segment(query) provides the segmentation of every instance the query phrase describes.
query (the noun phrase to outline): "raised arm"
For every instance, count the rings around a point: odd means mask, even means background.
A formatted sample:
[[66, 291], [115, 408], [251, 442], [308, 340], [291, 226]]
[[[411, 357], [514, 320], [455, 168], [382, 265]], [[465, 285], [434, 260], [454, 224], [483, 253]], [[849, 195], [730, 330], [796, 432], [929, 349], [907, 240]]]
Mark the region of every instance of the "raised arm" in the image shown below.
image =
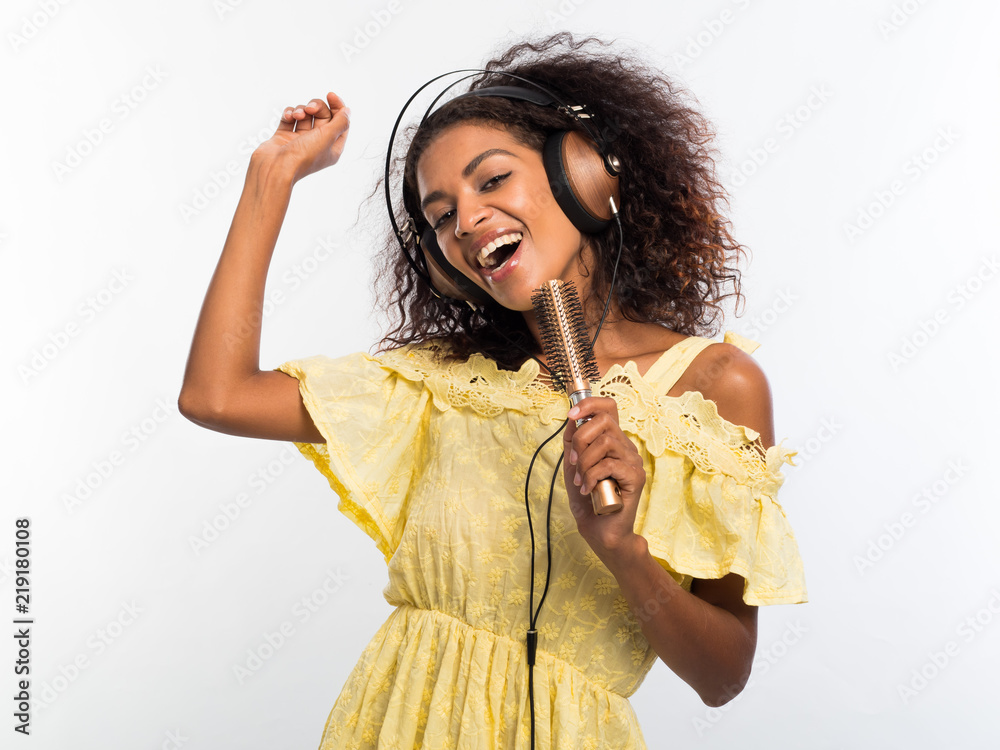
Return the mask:
[[332, 91], [327, 96], [328, 103], [316, 98], [307, 105], [286, 109], [275, 134], [252, 153], [242, 194], [197, 323], [178, 402], [179, 411], [190, 420], [207, 428], [232, 435], [302, 442], [325, 442], [302, 403], [298, 380], [280, 371], [260, 371], [259, 359], [263, 303], [267, 273], [294, 184], [303, 177], [337, 162], [346, 142], [350, 111]]

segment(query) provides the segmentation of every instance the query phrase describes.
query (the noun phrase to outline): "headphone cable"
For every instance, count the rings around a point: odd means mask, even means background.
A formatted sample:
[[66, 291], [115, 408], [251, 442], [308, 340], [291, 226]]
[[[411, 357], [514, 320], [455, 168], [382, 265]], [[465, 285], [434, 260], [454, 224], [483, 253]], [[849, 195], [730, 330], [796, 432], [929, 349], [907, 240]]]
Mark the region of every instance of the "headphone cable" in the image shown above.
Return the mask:
[[[535, 718], [533, 672], [537, 648], [537, 620], [549, 587], [552, 563], [550, 524], [554, 487], [564, 455], [563, 450], [556, 461], [550, 484], [546, 517], [546, 544], [547, 562], [545, 584], [536, 610], [534, 606], [534, 578], [535, 542], [529, 498], [529, 485], [534, 464], [541, 450], [567, 426], [569, 420], [567, 418], [556, 431], [542, 442], [535, 452], [529, 464], [525, 484], [524, 493], [531, 547], [529, 593], [529, 625], [526, 637], [530, 723], [530, 750], [535, 749]], [[612, 200], [612, 214], [617, 223], [619, 243], [608, 294], [603, 311], [592, 341], [593, 347], [602, 328], [609, 309], [619, 266], [623, 247], [623, 231], [618, 211]], [[529, 353], [530, 356], [541, 364], [540, 360]], [[494, 326], [506, 338], [499, 327]], [[510, 341], [523, 350], [516, 342]]]

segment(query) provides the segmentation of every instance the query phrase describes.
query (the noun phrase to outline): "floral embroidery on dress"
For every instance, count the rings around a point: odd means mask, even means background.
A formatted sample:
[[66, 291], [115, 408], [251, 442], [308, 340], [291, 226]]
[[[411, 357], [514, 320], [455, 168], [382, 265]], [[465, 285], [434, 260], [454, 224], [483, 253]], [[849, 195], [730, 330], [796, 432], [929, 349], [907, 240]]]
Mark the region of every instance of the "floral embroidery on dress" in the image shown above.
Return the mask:
[[[525, 657], [531, 551], [523, 488], [531, 455], [565, 417], [567, 400], [546, 385], [530, 359], [516, 372], [502, 370], [478, 354], [462, 362], [440, 363], [426, 346], [404, 348], [378, 356], [314, 357], [288, 362], [277, 368], [299, 379], [303, 401], [326, 442], [295, 445], [322, 473], [339, 497], [339, 508], [373, 539], [387, 561], [389, 580], [383, 595], [395, 609], [363, 651], [327, 719], [320, 750], [364, 748], [524, 748], [529, 729]], [[595, 393], [617, 399], [622, 428], [637, 445], [647, 474], [634, 528], [648, 540], [651, 555], [688, 591], [694, 578], [718, 578], [735, 571], [747, 580], [743, 599], [752, 605], [806, 601], [805, 582], [793, 533], [776, 498], [785, 478], [779, 469], [795, 454], [777, 445], [762, 451], [756, 432], [721, 420], [714, 403], [691, 391], [675, 399], [665, 396], [674, 381], [668, 376], [645, 377], [631, 364], [613, 366], [595, 386]], [[538, 456], [529, 493], [536, 537], [535, 607], [545, 584], [544, 519], [549, 477], [557, 472], [550, 527], [552, 570], [538, 625], [539, 645], [534, 675], [539, 748], [646, 748], [629, 699], [657, 658], [613, 576], [579, 535], [567, 503], [558, 460], [562, 442], [553, 440]], [[711, 340], [692, 337], [666, 353], [662, 362], [679, 368]], [[728, 333], [725, 340], [748, 350], [756, 343]]]

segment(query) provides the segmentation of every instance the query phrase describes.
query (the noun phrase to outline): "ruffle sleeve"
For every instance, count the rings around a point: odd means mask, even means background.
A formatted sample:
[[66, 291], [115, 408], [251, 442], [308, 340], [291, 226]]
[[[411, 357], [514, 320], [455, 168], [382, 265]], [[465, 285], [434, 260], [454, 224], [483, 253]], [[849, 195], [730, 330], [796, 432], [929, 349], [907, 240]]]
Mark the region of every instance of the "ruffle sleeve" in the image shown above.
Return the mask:
[[406, 378], [367, 354], [355, 353], [338, 359], [321, 355], [285, 362], [274, 369], [298, 378], [301, 399], [326, 443], [294, 443], [303, 455], [313, 462], [339, 497], [338, 508], [370, 536], [388, 561], [398, 546], [406, 520], [409, 489], [419, 476], [426, 446], [431, 397], [421, 382]]
[[745, 579], [743, 599], [749, 605], [788, 604], [808, 601], [802, 562], [794, 533], [776, 496], [785, 478], [778, 468], [785, 462], [795, 465], [791, 459], [794, 453], [777, 444], [769, 448], [759, 470], [741, 479], [720, 467], [700, 468], [688, 457], [668, 451], [650, 458], [652, 465], [650, 485], [637, 514], [636, 531], [647, 539], [650, 552], [665, 567], [692, 578], [717, 579], [736, 572]]
[[[786, 463], [794, 466], [795, 452], [778, 443], [762, 452], [757, 431], [725, 421], [719, 414], [715, 403], [694, 390], [677, 397], [666, 397], [656, 383], [648, 383], [626, 368], [622, 375], [602, 383], [598, 393], [618, 401], [621, 426], [643, 446], [647, 483], [637, 511], [635, 531], [647, 539], [651, 555], [680, 578], [717, 579], [734, 572], [745, 579], [743, 599], [749, 605], [786, 604], [808, 602], [803, 566], [794, 533], [777, 498], [785, 478], [780, 468]], [[727, 334], [727, 341], [748, 348], [756, 343]]]

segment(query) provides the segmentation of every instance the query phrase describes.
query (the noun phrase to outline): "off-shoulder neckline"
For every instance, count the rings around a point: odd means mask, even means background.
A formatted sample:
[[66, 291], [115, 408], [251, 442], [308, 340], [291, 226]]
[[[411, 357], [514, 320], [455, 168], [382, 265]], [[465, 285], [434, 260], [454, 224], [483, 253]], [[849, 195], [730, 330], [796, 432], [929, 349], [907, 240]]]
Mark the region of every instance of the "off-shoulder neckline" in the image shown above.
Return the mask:
[[[783, 461], [783, 456], [796, 454], [778, 445], [747, 451], [760, 435], [749, 427], [733, 423], [720, 416], [716, 403], [694, 389], [675, 396], [666, 395], [673, 383], [664, 388], [664, 381], [649, 380], [653, 365], [641, 376], [634, 361], [630, 360], [623, 365], [616, 363], [593, 386], [593, 390], [630, 403], [640, 411], [627, 414], [622, 427], [643, 440], [655, 456], [665, 447], [664, 436], [673, 434], [685, 436], [674, 448], [708, 471], [725, 471], [742, 482], [751, 474], [760, 481]], [[396, 371], [406, 380], [425, 382], [436, 406], [443, 411], [455, 408], [469, 407], [483, 417], [494, 417], [508, 409], [536, 417], [543, 425], [565, 419], [565, 396], [538, 379], [539, 364], [529, 359], [517, 370], [501, 370], [495, 361], [477, 353], [464, 360], [444, 365], [427, 360], [429, 344], [416, 344], [383, 353], [376, 361], [382, 366]], [[697, 342], [703, 344], [698, 351], [718, 341], [692, 335], [669, 348], [654, 364], [660, 369], [674, 361]], [[716, 443], [729, 449], [725, 466], [718, 464], [715, 469], [703, 459]], [[759, 343], [727, 331], [724, 340], [750, 354]]]
[[[712, 344], [719, 342], [712, 338], [695, 335], [688, 335], [667, 349], [641, 374], [635, 360], [627, 360], [624, 364], [614, 363], [593, 385], [598, 385], [622, 377], [632, 380], [638, 380], [665, 398], [680, 398], [686, 393], [696, 393], [704, 398], [698, 391], [686, 391], [676, 396], [666, 395], [691, 363], [687, 363], [683, 371], [664, 388], [658, 380], [675, 362], [685, 356], [693, 346], [699, 345], [695, 356]], [[476, 359], [491, 363], [498, 374], [506, 372], [512, 384], [516, 383], [515, 389], [534, 387], [549, 393], [559, 395], [560, 391], [553, 389], [550, 382], [543, 378], [538, 361], [533, 358], [526, 359], [517, 370], [501, 370], [494, 361], [478, 353], [473, 353], [465, 362], [469, 364]], [[759, 346], [758, 342], [744, 337], [732, 331], [725, 331], [723, 343], [731, 343], [749, 354]], [[397, 352], [416, 351], [442, 346], [442, 342], [425, 342], [402, 346]]]
[[[656, 378], [664, 373], [672, 363], [682, 356], [684, 356], [693, 344], [704, 341], [708, 342], [705, 346], [716, 343], [713, 339], [694, 335], [688, 335], [665, 350], [646, 368], [645, 372], [640, 372], [635, 360], [630, 359], [622, 363], [613, 363], [594, 384], [606, 382], [622, 375], [632, 378], [637, 378], [652, 386], [657, 386]], [[536, 360], [528, 358], [517, 371], [520, 376], [532, 375], [530, 382], [538, 382], [548, 390], [557, 392], [543, 374]], [[671, 389], [677, 381], [670, 383]], [[526, 368], [531, 371], [526, 373]]]

